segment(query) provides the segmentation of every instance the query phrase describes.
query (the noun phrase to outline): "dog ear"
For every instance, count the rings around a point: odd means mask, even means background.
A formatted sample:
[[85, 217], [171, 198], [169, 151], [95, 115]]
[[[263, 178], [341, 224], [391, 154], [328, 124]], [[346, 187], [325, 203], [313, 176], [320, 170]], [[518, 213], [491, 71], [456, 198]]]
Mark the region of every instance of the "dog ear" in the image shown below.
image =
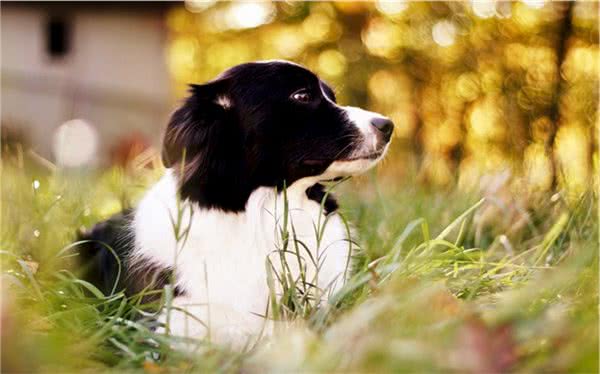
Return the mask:
[[227, 210], [239, 210], [244, 208], [245, 200], [241, 201], [245, 192], [243, 174], [245, 169], [243, 152], [242, 133], [229, 93], [229, 82], [225, 77], [202, 85], [190, 85], [190, 94], [181, 107], [174, 112], [164, 134], [162, 153], [162, 160], [166, 167], [172, 168], [178, 177], [181, 198], [190, 199], [206, 207], [217, 207]]
[[181, 161], [187, 156], [189, 161], [189, 157], [195, 153], [200, 144], [198, 140], [203, 136], [203, 131], [213, 124], [222, 120], [225, 114], [224, 110], [231, 108], [231, 101], [227, 93], [227, 82], [223, 79], [218, 79], [202, 85], [194, 84], [189, 85], [189, 95], [185, 100], [182, 106], [173, 113], [167, 126], [163, 137], [162, 158], [163, 164], [167, 167], [172, 167]]

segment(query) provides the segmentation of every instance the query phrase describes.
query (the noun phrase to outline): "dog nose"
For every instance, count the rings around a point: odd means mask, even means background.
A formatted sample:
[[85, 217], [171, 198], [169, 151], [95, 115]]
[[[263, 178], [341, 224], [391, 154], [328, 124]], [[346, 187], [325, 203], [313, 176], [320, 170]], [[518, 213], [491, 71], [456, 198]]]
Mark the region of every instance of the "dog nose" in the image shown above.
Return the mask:
[[390, 119], [381, 117], [379, 117], [371, 119], [371, 124], [381, 132], [386, 139], [387, 141], [390, 138], [394, 128], [394, 124], [393, 123]]

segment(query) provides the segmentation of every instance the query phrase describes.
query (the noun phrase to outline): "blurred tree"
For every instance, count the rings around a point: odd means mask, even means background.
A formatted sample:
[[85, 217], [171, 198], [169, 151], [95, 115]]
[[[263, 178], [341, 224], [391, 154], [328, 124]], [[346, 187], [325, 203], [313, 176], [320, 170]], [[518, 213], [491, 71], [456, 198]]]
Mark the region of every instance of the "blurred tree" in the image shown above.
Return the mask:
[[306, 65], [335, 86], [341, 103], [365, 106], [388, 115], [396, 122], [394, 163], [400, 172], [412, 163], [418, 164], [420, 181], [440, 185], [456, 182], [464, 186], [475, 185], [483, 174], [510, 170], [514, 176], [523, 178], [533, 190], [545, 190], [560, 186], [576, 192], [587, 186], [598, 171], [598, 89], [599, 63], [597, 2], [549, 2], [541, 0], [507, 1], [435, 2], [381, 1], [373, 2], [297, 2], [223, 3], [205, 0], [193, 0], [172, 8], [167, 17], [170, 40], [168, 59], [177, 97], [184, 94], [187, 83], [208, 80], [226, 68], [245, 61], [278, 58], [289, 59]]

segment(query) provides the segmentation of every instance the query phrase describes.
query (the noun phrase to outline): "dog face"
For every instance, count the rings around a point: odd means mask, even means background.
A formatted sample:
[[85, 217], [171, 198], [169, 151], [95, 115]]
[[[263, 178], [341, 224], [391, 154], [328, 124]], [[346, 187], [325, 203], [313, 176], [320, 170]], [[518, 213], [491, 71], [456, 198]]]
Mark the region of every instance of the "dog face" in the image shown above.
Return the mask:
[[310, 71], [293, 63], [281, 61], [244, 63], [227, 70], [214, 80], [203, 85], [192, 85], [190, 95], [181, 108], [174, 112], [164, 136], [163, 161], [167, 167], [173, 167], [179, 179], [182, 198], [188, 198], [207, 208], [218, 208], [228, 211], [242, 211], [251, 192], [261, 186], [287, 186], [304, 177], [316, 177], [317, 181], [361, 173], [376, 164], [385, 154], [393, 129], [393, 123], [381, 115], [356, 108], [338, 106], [333, 90]]

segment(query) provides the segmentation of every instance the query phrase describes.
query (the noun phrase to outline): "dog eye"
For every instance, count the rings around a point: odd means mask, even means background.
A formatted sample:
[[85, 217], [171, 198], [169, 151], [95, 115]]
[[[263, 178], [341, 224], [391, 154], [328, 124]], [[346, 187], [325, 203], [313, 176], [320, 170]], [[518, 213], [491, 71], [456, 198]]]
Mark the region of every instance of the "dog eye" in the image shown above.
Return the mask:
[[312, 99], [312, 98], [309, 92], [305, 89], [300, 89], [302, 90], [297, 91], [291, 95], [292, 99], [301, 103], [309, 103]]

